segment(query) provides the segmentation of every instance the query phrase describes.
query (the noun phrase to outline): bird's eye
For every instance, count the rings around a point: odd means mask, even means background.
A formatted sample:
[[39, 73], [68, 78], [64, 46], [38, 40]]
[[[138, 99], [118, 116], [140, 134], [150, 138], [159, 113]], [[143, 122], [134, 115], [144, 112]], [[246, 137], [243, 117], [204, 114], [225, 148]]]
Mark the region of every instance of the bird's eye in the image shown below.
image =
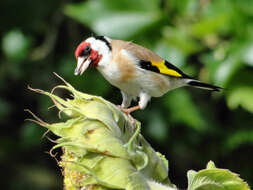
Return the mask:
[[81, 54], [83, 56], [85, 56], [89, 54], [91, 50], [91, 47], [90, 46], [86, 46], [83, 50]]

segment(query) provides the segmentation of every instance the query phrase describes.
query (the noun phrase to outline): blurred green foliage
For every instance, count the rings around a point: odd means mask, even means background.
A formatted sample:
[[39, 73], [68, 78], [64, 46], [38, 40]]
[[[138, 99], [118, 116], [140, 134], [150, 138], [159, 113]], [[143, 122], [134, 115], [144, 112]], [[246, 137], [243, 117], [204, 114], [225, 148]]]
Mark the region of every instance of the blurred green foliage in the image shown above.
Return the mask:
[[[94, 69], [90, 69], [82, 76], [74, 76], [75, 60], [73, 54], [76, 46], [83, 40], [92, 35], [106, 35], [112, 38], [130, 40], [149, 48], [176, 65], [189, 74], [203, 81], [222, 86], [226, 89], [221, 93], [212, 93], [196, 89], [185, 88], [173, 91], [161, 98], [154, 98], [145, 110], [134, 113], [135, 117], [143, 122], [143, 133], [153, 146], [165, 155], [170, 162], [170, 179], [181, 187], [186, 187], [186, 181], [183, 177], [188, 169], [201, 169], [210, 158], [220, 167], [228, 168], [242, 176], [252, 187], [253, 183], [252, 147], [253, 141], [253, 6], [253, 0], [140, 0], [97, 0], [75, 1], [25, 0], [23, 1], [13, 0], [0, 1], [1, 22], [0, 33], [1, 37], [0, 70], [0, 122], [1, 126], [0, 141], [0, 167], [6, 172], [4, 176], [7, 180], [1, 180], [8, 189], [58, 189], [61, 185], [61, 179], [54, 160], [49, 158], [44, 152], [49, 150], [51, 144], [45, 139], [40, 138], [45, 130], [23, 121], [30, 116], [23, 113], [23, 108], [28, 108], [51, 121], [56, 121], [52, 117], [54, 109], [48, 111], [47, 107], [52, 104], [43, 97], [34, 94], [25, 89], [29, 85], [47, 90], [59, 83], [52, 73], [56, 72], [78, 89], [85, 92], [102, 96], [117, 104], [121, 103], [120, 91], [113, 87]], [[55, 176], [50, 180], [32, 183], [39, 178], [35, 176]], [[36, 171], [37, 175], [29, 175]]]

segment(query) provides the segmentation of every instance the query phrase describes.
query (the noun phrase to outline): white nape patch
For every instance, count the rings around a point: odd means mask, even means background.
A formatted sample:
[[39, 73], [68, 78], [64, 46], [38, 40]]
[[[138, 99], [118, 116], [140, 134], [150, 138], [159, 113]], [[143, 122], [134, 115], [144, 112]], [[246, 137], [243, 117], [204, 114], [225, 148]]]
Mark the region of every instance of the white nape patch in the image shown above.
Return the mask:
[[[106, 43], [98, 39], [93, 38], [95, 37], [91, 37], [85, 40], [85, 41], [90, 43], [91, 44], [91, 48], [99, 52], [97, 53], [103, 56], [102, 57], [102, 58], [98, 64], [98, 66], [104, 66], [110, 63], [111, 59], [111, 52], [107, 45], [106, 44]], [[108, 42], [111, 42], [111, 40], [107, 37], [105, 37]]]

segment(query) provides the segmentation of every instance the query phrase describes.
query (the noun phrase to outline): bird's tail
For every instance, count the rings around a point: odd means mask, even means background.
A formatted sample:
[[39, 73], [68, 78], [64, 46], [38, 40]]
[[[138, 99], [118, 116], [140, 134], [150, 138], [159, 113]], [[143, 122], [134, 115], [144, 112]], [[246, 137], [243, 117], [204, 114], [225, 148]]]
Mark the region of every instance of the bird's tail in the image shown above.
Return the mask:
[[187, 85], [198, 88], [205, 89], [205, 90], [218, 91], [222, 90], [223, 88], [209, 84], [205, 83], [195, 80], [190, 79], [187, 83]]

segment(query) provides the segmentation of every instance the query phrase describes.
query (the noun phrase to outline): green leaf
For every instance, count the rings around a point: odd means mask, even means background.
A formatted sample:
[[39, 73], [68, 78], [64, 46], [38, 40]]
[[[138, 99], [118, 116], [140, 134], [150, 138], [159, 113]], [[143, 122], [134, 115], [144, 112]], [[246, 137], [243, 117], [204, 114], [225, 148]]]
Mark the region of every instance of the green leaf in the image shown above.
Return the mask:
[[174, 11], [177, 12], [177, 15], [180, 15], [181, 19], [183, 17], [185, 17], [185, 19], [189, 19], [189, 17], [192, 17], [197, 14], [198, 8], [200, 3], [198, 2], [200, 1], [184, 0], [179, 0], [181, 1], [175, 0], [167, 0], [167, 3], [169, 7], [172, 11], [170, 12]]
[[[125, 10], [129, 11], [133, 10], [138, 11], [155, 11], [160, 9], [160, 0], [149, 0], [148, 4], [146, 0], [119, 0], [121, 1], [115, 0], [99, 0], [99, 1], [103, 6], [105, 9], [112, 10]], [[92, 0], [89, 2], [94, 1]]]
[[[250, 70], [248, 69], [244, 69], [245, 67], [245, 63], [251, 66], [253, 62], [251, 54], [252, 52], [252, 38], [245, 34], [245, 39], [239, 40], [240, 39], [234, 40], [230, 41], [232, 42], [226, 43], [222, 43], [218, 49], [216, 47], [216, 51], [210, 54], [213, 60], [205, 60], [210, 63], [211, 62], [212, 62], [215, 72], [213, 72], [213, 78], [217, 84], [218, 84], [224, 87], [229, 87], [229, 84], [231, 84], [231, 87], [235, 86], [234, 83], [238, 83], [243, 77], [247, 84], [248, 84], [250, 80], [252, 77], [248, 74]], [[250, 76], [248, 78], [244, 77], [244, 75]], [[221, 58], [219, 61], [219, 57]], [[252, 85], [252, 80], [251, 83]]]
[[191, 38], [189, 31], [182, 27], [183, 28], [178, 29], [174, 27], [170, 27], [166, 26], [165, 28], [164, 26], [163, 34], [168, 44], [169, 44], [175, 48], [176, 48], [186, 55], [188, 55], [199, 51], [204, 48], [203, 47], [199, 42]]
[[227, 139], [226, 139], [224, 144], [225, 148], [230, 150], [231, 151], [232, 151], [238, 148], [240, 145], [245, 144], [253, 144], [253, 130], [240, 130], [228, 135]]
[[136, 172], [132, 173], [128, 178], [128, 183], [126, 189], [127, 190], [151, 190], [146, 181], [145, 180], [145, 179], [140, 173]]
[[115, 13], [104, 17], [95, 22], [92, 27], [94, 31], [98, 34], [102, 34], [113, 37], [126, 39], [149, 26], [153, 25], [154, 24], [160, 20], [161, 16], [159, 13], [146, 13], [132, 12], [130, 13]]
[[234, 89], [228, 94], [227, 101], [230, 108], [235, 109], [241, 106], [248, 111], [253, 113], [253, 87], [251, 86], [240, 86]]
[[193, 170], [189, 170], [187, 173], [188, 183], [188, 187], [192, 186], [193, 181], [197, 173], [197, 172]]
[[156, 44], [155, 51], [159, 55], [163, 58], [170, 62], [179, 67], [184, 65], [185, 63], [186, 56], [185, 56], [184, 52], [183, 52], [177, 48], [176, 48], [170, 44], [166, 42], [164, 41], [166, 40], [162, 40]]
[[214, 164], [212, 161], [208, 163], [207, 168], [199, 171], [195, 173], [196, 172], [189, 171], [188, 174], [188, 190], [250, 190], [248, 184], [241, 179], [238, 175], [226, 169], [221, 169], [217, 168], [216, 169]]
[[[200, 56], [200, 60], [205, 66], [206, 74], [201, 76], [201, 80], [210, 81], [216, 81], [216, 84], [218, 79], [215, 78], [215, 74], [216, 76], [219, 68], [220, 70], [220, 66], [224, 57], [224, 49], [222, 48], [218, 48], [220, 49], [216, 49], [215, 52], [209, 52], [205, 54], [201, 55]], [[219, 73], [220, 75], [220, 81], [219, 85], [224, 86], [220, 83], [225, 82], [223, 81], [227, 79], [222, 77], [224, 76]], [[221, 60], [218, 56], [220, 56], [222, 57]], [[221, 54], [219, 55], [217, 56], [217, 54]]]
[[245, 49], [243, 59], [248, 65], [253, 66], [253, 43], [249, 44]]
[[227, 23], [229, 19], [230, 18], [228, 14], [222, 14], [213, 17], [207, 18], [205, 18], [201, 20], [195, 24], [191, 26], [191, 32], [195, 37], [200, 38], [205, 36], [209, 34], [216, 33], [220, 30], [225, 26], [224, 23]]
[[253, 16], [253, 1], [251, 0], [242, 0], [244, 1], [240, 0], [234, 0], [234, 3], [235, 7], [240, 9], [241, 11], [250, 16]]
[[217, 68], [213, 78], [214, 78], [215, 82], [220, 85], [224, 87], [226, 86], [233, 76], [242, 66], [241, 62], [240, 62], [238, 57], [236, 56], [231, 55], [220, 64]]
[[133, 0], [131, 4], [136, 6], [129, 6], [130, 3], [126, 3], [126, 6], [122, 5], [123, 2], [116, 1], [110, 0], [104, 0], [100, 1], [96, 0], [74, 4], [68, 4], [64, 9], [64, 13], [69, 16], [75, 19], [83, 24], [88, 25], [96, 34], [101, 35], [106, 35], [110, 37], [125, 39], [129, 38], [139, 32], [161, 21], [162, 17], [161, 13], [157, 7], [157, 1], [153, 0], [151, 4], [149, 5], [143, 1], [138, 1], [137, 6]]
[[201, 38], [206, 37], [211, 34], [215, 34], [220, 35], [228, 33], [234, 26], [231, 23], [232, 18], [234, 11], [234, 9], [231, 2], [229, 4], [227, 0], [218, 0], [220, 1], [206, 2], [200, 2], [199, 17], [196, 22], [192, 25], [191, 24], [190, 30], [192, 35], [197, 38]]
[[212, 169], [216, 168], [216, 167], [213, 161], [209, 161], [207, 165], [206, 169]]

